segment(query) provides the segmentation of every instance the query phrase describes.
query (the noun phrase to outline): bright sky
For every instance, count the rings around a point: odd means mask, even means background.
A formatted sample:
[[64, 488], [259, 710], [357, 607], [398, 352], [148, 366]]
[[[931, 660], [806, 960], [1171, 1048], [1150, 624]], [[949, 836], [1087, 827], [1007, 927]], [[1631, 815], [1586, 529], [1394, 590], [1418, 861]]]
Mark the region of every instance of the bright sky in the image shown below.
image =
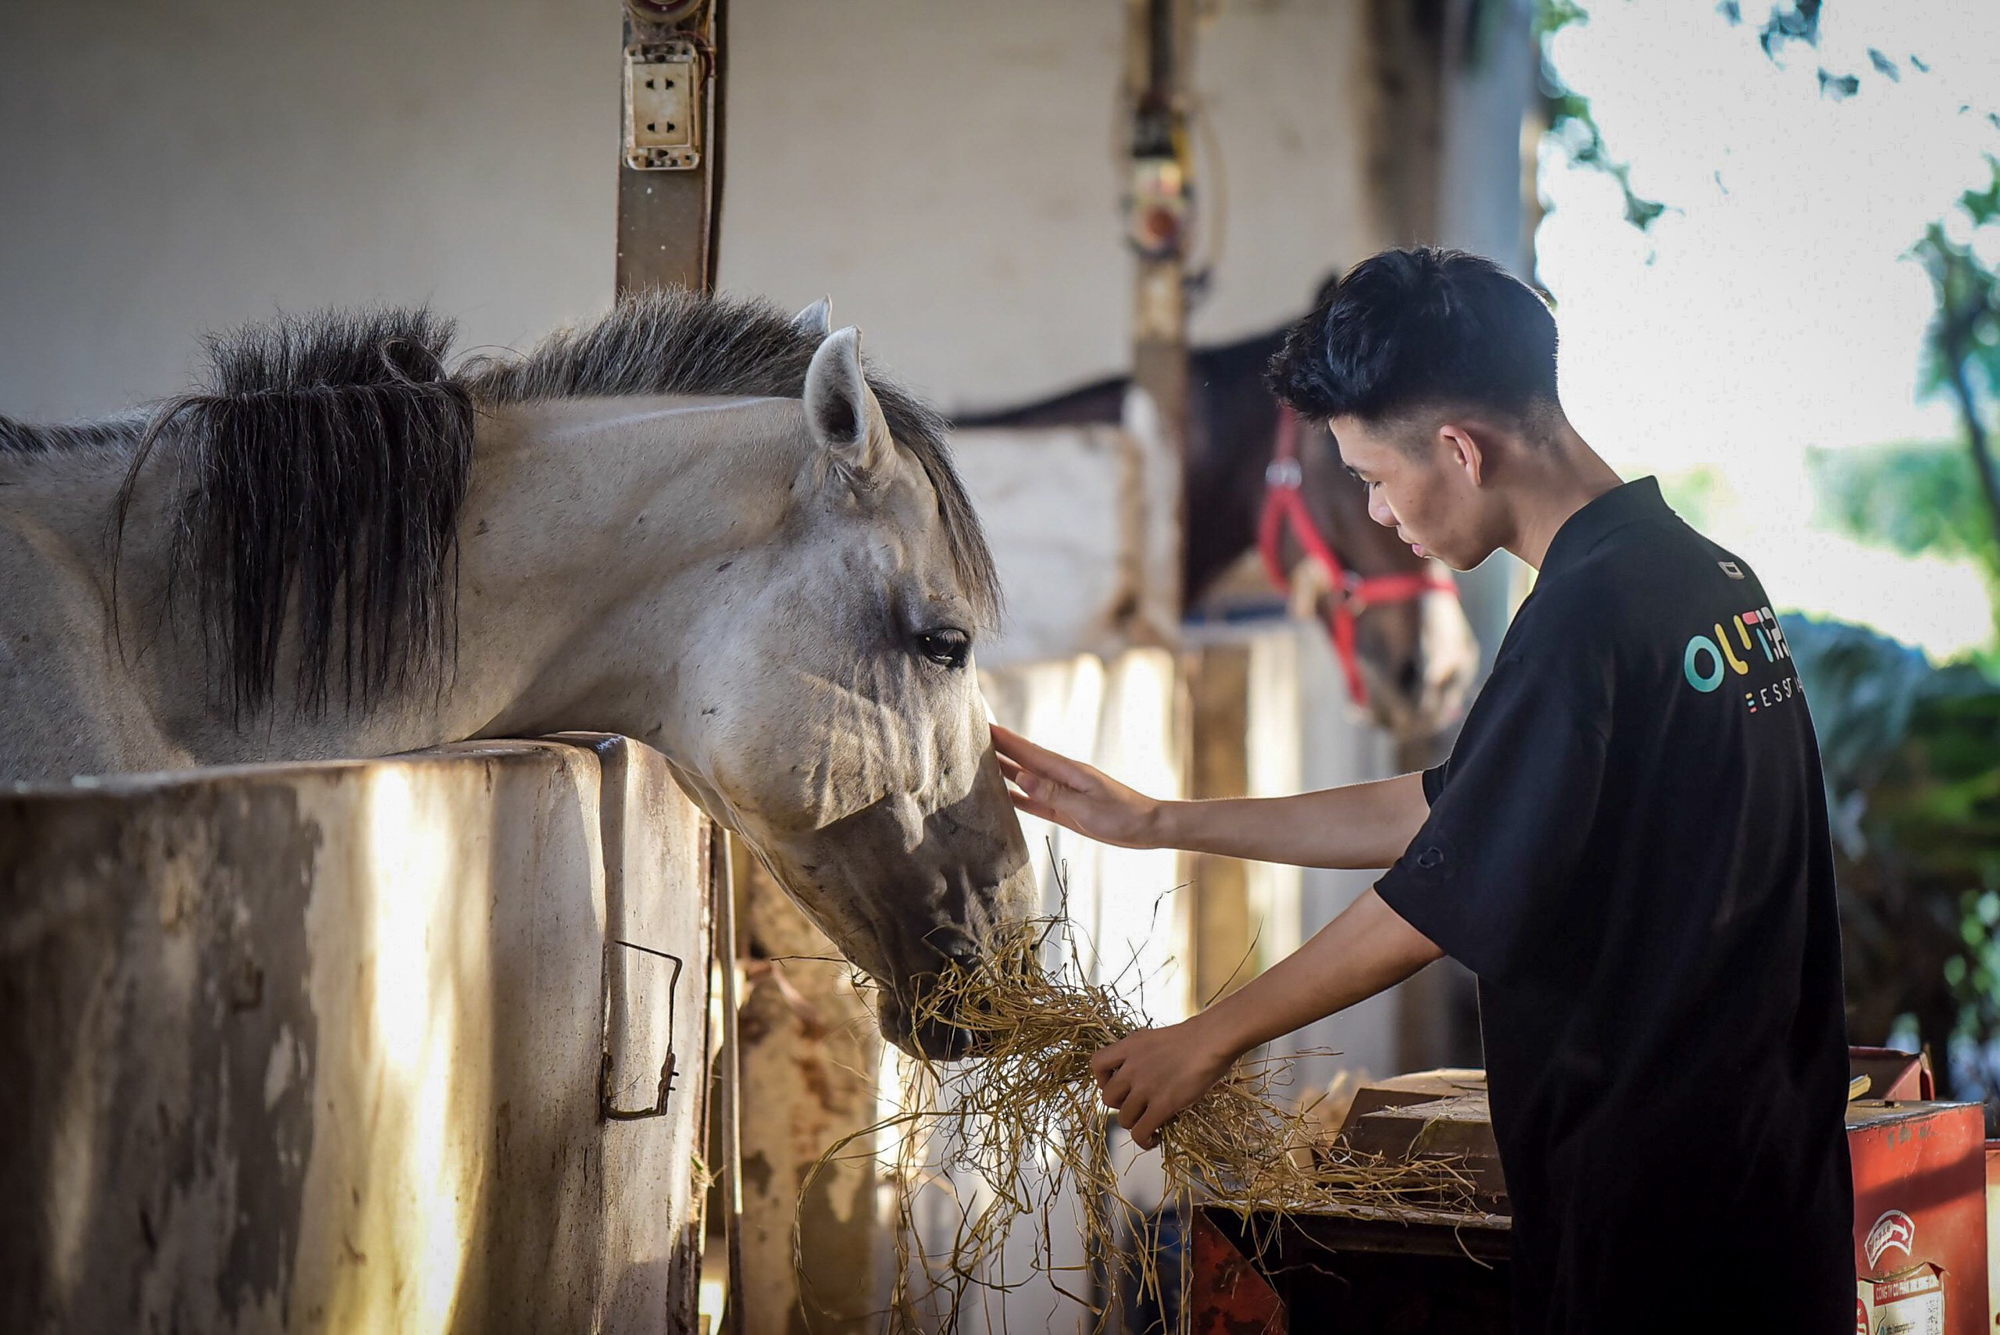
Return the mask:
[[[1627, 475], [1713, 466], [1724, 472], [1736, 501], [1709, 514], [1711, 535], [1752, 561], [1778, 603], [1867, 622], [1944, 656], [1988, 637], [1987, 594], [1970, 565], [1895, 557], [1813, 530], [1803, 459], [1807, 447], [1958, 437], [1949, 403], [1915, 401], [1921, 339], [1933, 309], [1928, 279], [1904, 254], [1931, 220], [1949, 213], [1959, 193], [1988, 179], [1983, 154], [2000, 154], [2000, 131], [1984, 115], [2000, 108], [2000, 4], [1990, 0], [1835, 0], [1827, 5], [1819, 49], [1792, 42], [1774, 67], [1755, 40], [1765, 7], [1743, 0], [1744, 25], [1733, 27], [1702, 0], [1594, 0], [1590, 22], [1557, 35], [1553, 61], [1569, 84], [1590, 97], [1612, 155], [1633, 164], [1634, 189], [1674, 207], [1643, 234], [1622, 222], [1623, 200], [1612, 180], [1546, 153], [1540, 183], [1553, 207], [1537, 236], [1541, 273], [1559, 301], [1564, 401], [1583, 435]], [[1843, 102], [1819, 93], [1818, 69], [1861, 75], [1860, 92]], [[1901, 65], [1896, 83], [1872, 68], [1870, 46]]]

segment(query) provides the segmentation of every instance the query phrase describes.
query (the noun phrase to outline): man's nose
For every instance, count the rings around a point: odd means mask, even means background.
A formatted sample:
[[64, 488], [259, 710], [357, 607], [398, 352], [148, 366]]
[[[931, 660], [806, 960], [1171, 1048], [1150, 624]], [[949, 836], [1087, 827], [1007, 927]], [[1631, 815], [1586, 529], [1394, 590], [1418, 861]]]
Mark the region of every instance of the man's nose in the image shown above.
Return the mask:
[[1391, 509], [1385, 502], [1375, 500], [1370, 502], [1370, 517], [1379, 525], [1393, 529], [1397, 527], [1399, 522]]

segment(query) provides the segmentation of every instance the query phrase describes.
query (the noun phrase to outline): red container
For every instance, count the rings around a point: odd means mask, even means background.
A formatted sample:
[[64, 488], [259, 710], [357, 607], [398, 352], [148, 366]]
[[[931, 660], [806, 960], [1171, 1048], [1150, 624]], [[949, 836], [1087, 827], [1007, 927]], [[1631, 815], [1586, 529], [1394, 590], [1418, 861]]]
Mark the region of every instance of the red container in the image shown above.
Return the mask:
[[1915, 1335], [1974, 1335], [1990, 1329], [1987, 1299], [1986, 1178], [1983, 1107], [1975, 1104], [1862, 1100], [1849, 1104], [1847, 1118], [1855, 1193], [1855, 1259], [1858, 1283], [1857, 1335], [1908, 1331]]

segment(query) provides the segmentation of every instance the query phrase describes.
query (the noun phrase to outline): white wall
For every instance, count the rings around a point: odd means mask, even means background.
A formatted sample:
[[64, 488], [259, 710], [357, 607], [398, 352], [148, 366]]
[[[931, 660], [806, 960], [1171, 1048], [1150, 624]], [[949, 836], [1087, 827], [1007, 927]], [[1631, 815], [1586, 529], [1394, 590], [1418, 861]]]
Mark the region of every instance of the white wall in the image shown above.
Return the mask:
[[[728, 176], [721, 267], [725, 286], [772, 293], [799, 305], [831, 290], [838, 319], [860, 321], [881, 356], [952, 407], [1006, 403], [1126, 367], [1131, 276], [1119, 212], [1124, 132], [1117, 106], [1126, 7], [1115, 0], [1033, 0], [1007, 5], [920, 5], [911, 0], [859, 0], [837, 5], [744, 1], [733, 6]], [[1368, 251], [1358, 110], [1365, 44], [1356, 0], [1271, 0], [1229, 6], [1199, 33], [1197, 78], [1226, 177], [1227, 241], [1211, 299], [1195, 312], [1195, 336], [1212, 340], [1273, 326], [1301, 310], [1320, 276]], [[1201, 216], [1207, 220], [1219, 175], [1205, 156]]]
[[180, 389], [200, 362], [196, 334], [289, 309], [337, 303], [426, 301], [463, 319], [468, 342], [532, 339], [560, 318], [590, 314], [610, 300], [615, 193], [618, 7], [548, 0], [356, 1], [313, 5], [252, 0], [182, 0], [172, 5], [99, 0], [0, 10], [0, 413], [29, 418], [93, 414]]
[[[95, 414], [182, 388], [200, 363], [196, 335], [293, 307], [425, 300], [462, 319], [465, 344], [520, 344], [611, 299], [616, 154], [618, 7], [614, 0], [359, 0], [317, 6], [253, 0], [98, 1], [0, 8], [0, 413], [31, 419]], [[908, 0], [733, 0], [723, 285], [797, 304], [831, 292], [839, 319], [863, 324], [874, 353], [950, 406], [996, 404], [1124, 366], [1129, 263], [1120, 238], [1117, 95], [1125, 6], [1117, 0], [943, 6]], [[1267, 0], [1229, 6], [1201, 32], [1199, 80], [1227, 179], [1227, 251], [1196, 333], [1213, 339], [1274, 325], [1296, 312], [1321, 274], [1369, 250], [1356, 93], [1364, 84], [1359, 0]]]

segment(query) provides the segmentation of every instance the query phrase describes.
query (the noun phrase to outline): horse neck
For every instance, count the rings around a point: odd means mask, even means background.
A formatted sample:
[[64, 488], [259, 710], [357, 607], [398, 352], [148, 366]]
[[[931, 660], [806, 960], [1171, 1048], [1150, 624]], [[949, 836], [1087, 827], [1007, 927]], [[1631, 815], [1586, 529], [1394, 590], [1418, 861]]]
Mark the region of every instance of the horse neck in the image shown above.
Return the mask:
[[461, 528], [459, 639], [454, 691], [462, 700], [454, 726], [459, 736], [531, 735], [559, 729], [611, 730], [640, 738], [671, 752], [681, 661], [737, 553], [769, 539], [782, 525], [809, 449], [801, 405], [794, 399], [710, 400], [650, 398], [563, 401], [503, 408], [482, 424], [471, 490]]
[[[69, 754], [49, 757], [50, 772], [97, 772], [281, 759], [300, 760], [390, 754], [478, 736], [531, 735], [570, 728], [654, 735], [671, 705], [679, 651], [695, 609], [686, 588], [690, 568], [711, 569], [719, 553], [767, 538], [779, 522], [807, 448], [802, 409], [796, 400], [603, 399], [489, 406], [481, 412], [468, 495], [460, 518], [455, 653], [445, 686], [352, 712], [299, 713], [290, 687], [298, 654], [281, 650], [272, 704], [255, 717], [238, 721], [213, 698], [208, 653], [189, 610], [175, 606], [168, 580], [173, 498], [183, 483], [164, 444], [139, 473], [115, 554], [110, 537], [129, 460], [121, 450], [0, 462], [0, 585], [46, 591], [0, 621], [45, 645], [68, 641], [101, 646], [87, 671], [44, 686], [104, 726]], [[118, 621], [108, 620], [115, 567]]]
[[1264, 369], [1283, 341], [1282, 329], [1226, 346], [1195, 351], [1192, 360], [1193, 399], [1186, 467], [1186, 496], [1202, 509], [1197, 523], [1191, 514], [1185, 549], [1185, 588], [1191, 601], [1255, 545], [1266, 470], [1273, 452], [1279, 407], [1263, 384]]

